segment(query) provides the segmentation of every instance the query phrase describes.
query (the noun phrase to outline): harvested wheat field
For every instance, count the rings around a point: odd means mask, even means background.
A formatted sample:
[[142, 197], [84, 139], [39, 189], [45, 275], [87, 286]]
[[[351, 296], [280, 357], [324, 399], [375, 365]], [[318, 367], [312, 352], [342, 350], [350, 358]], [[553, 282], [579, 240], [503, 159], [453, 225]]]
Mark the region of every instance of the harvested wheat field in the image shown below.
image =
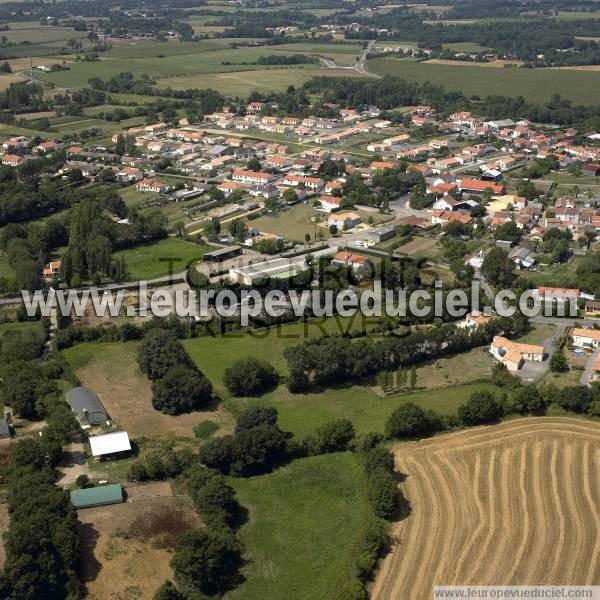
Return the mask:
[[410, 515], [395, 525], [393, 533], [398, 544], [382, 563], [372, 594], [373, 599], [431, 600], [433, 585], [574, 584], [600, 584], [600, 424], [573, 418], [525, 418], [396, 446], [396, 466], [406, 477], [403, 488], [411, 507]]

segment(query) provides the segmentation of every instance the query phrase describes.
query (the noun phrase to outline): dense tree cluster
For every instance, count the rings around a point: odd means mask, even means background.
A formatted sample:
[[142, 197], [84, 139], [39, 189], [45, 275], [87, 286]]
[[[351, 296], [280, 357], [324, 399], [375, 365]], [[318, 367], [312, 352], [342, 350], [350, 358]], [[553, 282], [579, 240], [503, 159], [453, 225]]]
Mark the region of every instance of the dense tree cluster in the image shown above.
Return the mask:
[[153, 402], [154, 408], [166, 414], [174, 415], [201, 409], [206, 407], [212, 399], [212, 384], [195, 365], [188, 355], [183, 346], [172, 331], [167, 329], [156, 328], [150, 331], [144, 340], [140, 349], [138, 359], [141, 370], [152, 380]]
[[209, 440], [201, 447], [199, 455], [200, 462], [210, 468], [215, 469], [223, 473], [246, 477], [268, 472], [287, 459], [287, 443], [288, 435], [281, 431], [277, 424], [277, 413], [275, 409], [254, 407], [247, 410], [240, 416], [234, 434]]
[[316, 386], [333, 385], [337, 383], [360, 380], [382, 371], [394, 371], [399, 367], [415, 364], [443, 356], [450, 355], [489, 343], [499, 333], [510, 335], [522, 331], [525, 325], [521, 319], [502, 319], [493, 320], [483, 326], [469, 329], [460, 328], [453, 324], [445, 324], [428, 331], [415, 331], [402, 338], [391, 337], [387, 336], [382, 339], [365, 338], [356, 340], [335, 336], [318, 338], [287, 349], [285, 353], [288, 362], [290, 374], [286, 381], [291, 392], [301, 392]]

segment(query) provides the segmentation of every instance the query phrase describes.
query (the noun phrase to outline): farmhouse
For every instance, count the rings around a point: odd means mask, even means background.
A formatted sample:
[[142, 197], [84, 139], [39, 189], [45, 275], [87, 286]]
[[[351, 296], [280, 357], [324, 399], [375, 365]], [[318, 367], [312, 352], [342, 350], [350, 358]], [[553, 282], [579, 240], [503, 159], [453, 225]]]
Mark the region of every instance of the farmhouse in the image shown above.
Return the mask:
[[42, 278], [46, 281], [51, 281], [54, 277], [60, 273], [62, 262], [60, 259], [55, 261], [50, 261], [43, 269], [42, 274]]
[[123, 494], [121, 484], [106, 485], [70, 491], [70, 496], [71, 502], [76, 509], [93, 507], [121, 503], [123, 502]]
[[539, 362], [543, 360], [545, 352], [544, 347], [540, 345], [524, 344], [511, 341], [501, 336], [495, 336], [490, 347], [490, 351], [494, 357], [506, 366], [509, 371], [516, 371], [521, 368], [525, 360]]
[[125, 457], [131, 453], [131, 444], [127, 432], [121, 431], [89, 437], [89, 441], [93, 457], [97, 461], [108, 460]]
[[321, 195], [318, 199], [321, 205], [321, 209], [326, 212], [331, 212], [335, 210], [339, 209], [342, 201], [342, 198], [334, 196], [328, 195]]
[[77, 387], [70, 390], [67, 395], [67, 400], [80, 425], [84, 430], [96, 425], [104, 423], [109, 419], [108, 413], [96, 395], [91, 389], [84, 387]]
[[482, 312], [478, 311], [473, 311], [466, 315], [464, 325], [466, 327], [475, 327], [487, 324], [492, 318], [491, 316], [485, 316]]
[[573, 341], [573, 345], [580, 348], [600, 348], [600, 330], [594, 329], [578, 328], [574, 328], [572, 335]]

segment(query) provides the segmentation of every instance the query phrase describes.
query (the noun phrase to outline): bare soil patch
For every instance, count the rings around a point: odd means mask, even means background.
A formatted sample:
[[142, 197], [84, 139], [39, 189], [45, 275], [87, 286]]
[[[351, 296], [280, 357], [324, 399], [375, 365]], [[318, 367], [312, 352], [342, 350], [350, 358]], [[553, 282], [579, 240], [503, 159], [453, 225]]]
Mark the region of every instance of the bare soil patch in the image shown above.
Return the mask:
[[82, 544], [81, 566], [89, 600], [151, 600], [158, 587], [173, 576], [169, 563], [173, 553], [175, 539], [177, 535], [200, 524], [189, 500], [171, 497], [156, 497], [122, 504], [79, 510], [78, 514]]
[[193, 426], [207, 419], [221, 423], [226, 432], [230, 427], [231, 419], [220, 406], [214, 410], [201, 411], [175, 416], [166, 415], [154, 409], [152, 405], [152, 397], [151, 384], [141, 371], [137, 363], [137, 347], [124, 344], [102, 344], [103, 348], [108, 349], [106, 353], [98, 354], [75, 372], [81, 382], [95, 391], [110, 415], [132, 438], [143, 436], [155, 436], [172, 432], [176, 435], [193, 437]]

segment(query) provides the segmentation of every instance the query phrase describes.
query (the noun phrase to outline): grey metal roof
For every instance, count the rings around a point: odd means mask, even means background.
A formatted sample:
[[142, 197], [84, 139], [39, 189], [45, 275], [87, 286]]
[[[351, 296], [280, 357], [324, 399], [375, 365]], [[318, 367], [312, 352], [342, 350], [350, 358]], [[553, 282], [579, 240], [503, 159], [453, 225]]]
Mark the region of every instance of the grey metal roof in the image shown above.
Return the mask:
[[108, 419], [108, 413], [96, 395], [91, 389], [84, 387], [77, 387], [70, 390], [67, 395], [67, 400], [80, 423], [85, 424], [93, 425], [102, 423]]
[[0, 419], [0, 437], [9, 437], [10, 435], [10, 429], [8, 423], [6, 419]]

